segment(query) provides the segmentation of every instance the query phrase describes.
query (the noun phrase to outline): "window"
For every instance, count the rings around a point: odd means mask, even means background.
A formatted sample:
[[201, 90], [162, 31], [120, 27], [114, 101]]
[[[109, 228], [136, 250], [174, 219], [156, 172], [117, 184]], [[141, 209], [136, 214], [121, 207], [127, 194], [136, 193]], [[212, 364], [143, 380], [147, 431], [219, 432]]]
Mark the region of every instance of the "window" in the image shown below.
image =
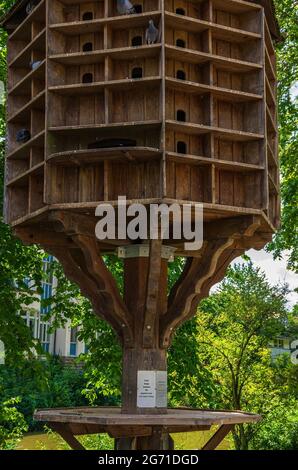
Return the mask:
[[22, 317], [25, 322], [25, 323], [30, 330], [33, 338], [37, 339], [38, 337], [39, 339], [38, 322], [38, 314], [30, 313], [28, 312], [26, 315], [22, 316]]
[[45, 306], [43, 305], [48, 303], [47, 302], [45, 302], [52, 298], [52, 284], [47, 282], [43, 282], [45, 283], [42, 283], [42, 291], [41, 298], [42, 304], [40, 310], [41, 315], [44, 315], [50, 313], [51, 309], [51, 306], [49, 305], [45, 305]]
[[137, 37], [133, 37], [131, 43], [131, 44], [133, 47], [140, 46], [142, 45], [143, 41], [141, 36], [135, 36]]
[[84, 21], [88, 21], [93, 20], [93, 12], [85, 12], [82, 17], [83, 22]]
[[176, 14], [181, 15], [185, 15], [185, 10], [182, 8], [177, 8], [176, 10]]
[[184, 154], [188, 153], [187, 152], [187, 147], [186, 143], [182, 141], [178, 141], [177, 144], [177, 153]]
[[51, 263], [53, 262], [53, 258], [54, 257], [50, 256], [44, 259], [43, 270], [46, 276], [46, 280], [42, 283], [42, 288], [41, 301], [40, 314], [43, 315], [50, 313], [51, 309], [51, 305], [43, 305], [47, 300], [51, 299], [53, 291], [53, 279], [51, 271]]
[[143, 71], [141, 67], [136, 67], [132, 69], [132, 78], [142, 78], [143, 76]]
[[90, 42], [88, 42], [84, 44], [82, 49], [84, 53], [85, 52], [89, 52], [93, 51], [93, 44]]
[[176, 46], [178, 47], [185, 48], [186, 46], [185, 41], [182, 39], [177, 39], [176, 42]]
[[278, 339], [274, 340], [274, 347], [276, 348], [283, 349], [284, 347], [284, 341], [281, 339]]
[[40, 322], [39, 331], [39, 339], [41, 343], [43, 349], [45, 353], [49, 353], [50, 349], [50, 335], [48, 330], [50, 325], [49, 322]]
[[181, 122], [185, 122], [186, 120], [186, 115], [185, 111], [181, 110], [177, 110], [176, 116], [176, 120]]
[[82, 78], [82, 83], [92, 83], [93, 81], [93, 74], [91, 73], [85, 73]]
[[134, 9], [137, 14], [139, 14], [143, 12], [143, 6], [140, 4], [136, 4], [135, 6], [134, 4]]
[[70, 342], [69, 355], [73, 357], [76, 357], [77, 355], [77, 328], [71, 328], [70, 333]]
[[176, 78], [182, 80], [186, 80], [186, 75], [184, 71], [182, 70], [177, 70], [176, 74]]

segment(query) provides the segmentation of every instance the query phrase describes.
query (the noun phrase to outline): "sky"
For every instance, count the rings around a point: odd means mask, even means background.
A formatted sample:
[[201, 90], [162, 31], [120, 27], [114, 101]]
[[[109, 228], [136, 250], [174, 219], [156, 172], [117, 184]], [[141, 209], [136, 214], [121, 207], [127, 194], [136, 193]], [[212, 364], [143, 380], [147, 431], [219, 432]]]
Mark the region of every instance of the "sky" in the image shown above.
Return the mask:
[[[254, 264], [255, 265], [260, 267], [265, 273], [268, 280], [272, 285], [280, 282], [284, 283], [284, 282], [288, 283], [290, 288], [292, 291], [296, 288], [298, 288], [298, 275], [291, 271], [287, 270], [287, 256], [285, 252], [284, 259], [280, 260], [274, 260], [272, 254], [268, 253], [264, 250], [259, 251], [253, 250], [249, 250], [246, 254], [250, 257]], [[292, 292], [288, 295], [289, 306], [292, 306], [296, 303], [298, 303], [298, 293]], [[237, 258], [234, 262], [235, 263], [243, 261], [241, 258]]]

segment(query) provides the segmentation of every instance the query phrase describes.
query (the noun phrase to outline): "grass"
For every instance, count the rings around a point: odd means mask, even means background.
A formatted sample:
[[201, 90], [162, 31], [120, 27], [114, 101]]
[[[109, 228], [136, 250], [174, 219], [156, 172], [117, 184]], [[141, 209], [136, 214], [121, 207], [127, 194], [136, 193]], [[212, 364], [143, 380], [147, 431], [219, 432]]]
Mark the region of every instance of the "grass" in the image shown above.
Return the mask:
[[[69, 450], [68, 446], [60, 436], [50, 431], [46, 433], [30, 434], [25, 435], [18, 445], [17, 450]], [[211, 431], [175, 434], [173, 437], [175, 441], [175, 449], [180, 450], [195, 450], [200, 449], [204, 445], [214, 432], [215, 428]], [[78, 438], [88, 450], [110, 450], [114, 448], [113, 444], [113, 440], [106, 435], [94, 435], [90, 436], [85, 436]], [[220, 445], [217, 449], [221, 450], [227, 450], [232, 449], [231, 438], [227, 437]]]

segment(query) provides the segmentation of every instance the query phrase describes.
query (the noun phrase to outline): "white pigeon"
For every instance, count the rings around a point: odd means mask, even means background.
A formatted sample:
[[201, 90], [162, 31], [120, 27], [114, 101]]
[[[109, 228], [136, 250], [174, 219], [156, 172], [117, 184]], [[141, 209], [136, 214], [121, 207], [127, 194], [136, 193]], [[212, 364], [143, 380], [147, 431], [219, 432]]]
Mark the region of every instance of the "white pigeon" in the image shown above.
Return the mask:
[[153, 44], [157, 42], [159, 38], [159, 29], [155, 27], [154, 23], [153, 19], [149, 20], [149, 25], [146, 31], [145, 37], [147, 45], [148, 44]]
[[117, 0], [117, 9], [120, 15], [131, 14], [132, 14], [136, 13], [135, 9], [132, 3], [128, 0]]

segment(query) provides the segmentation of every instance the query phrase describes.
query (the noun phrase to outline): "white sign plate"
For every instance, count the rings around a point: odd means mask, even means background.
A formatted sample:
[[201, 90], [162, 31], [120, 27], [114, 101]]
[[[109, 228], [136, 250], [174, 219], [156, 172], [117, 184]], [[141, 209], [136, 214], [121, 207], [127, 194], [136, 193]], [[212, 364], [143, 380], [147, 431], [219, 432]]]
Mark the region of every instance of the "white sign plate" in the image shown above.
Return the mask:
[[138, 379], [137, 408], [167, 408], [167, 371], [138, 371]]
[[138, 375], [137, 406], [139, 408], [154, 408], [156, 400], [156, 375], [155, 371], [138, 371]]

